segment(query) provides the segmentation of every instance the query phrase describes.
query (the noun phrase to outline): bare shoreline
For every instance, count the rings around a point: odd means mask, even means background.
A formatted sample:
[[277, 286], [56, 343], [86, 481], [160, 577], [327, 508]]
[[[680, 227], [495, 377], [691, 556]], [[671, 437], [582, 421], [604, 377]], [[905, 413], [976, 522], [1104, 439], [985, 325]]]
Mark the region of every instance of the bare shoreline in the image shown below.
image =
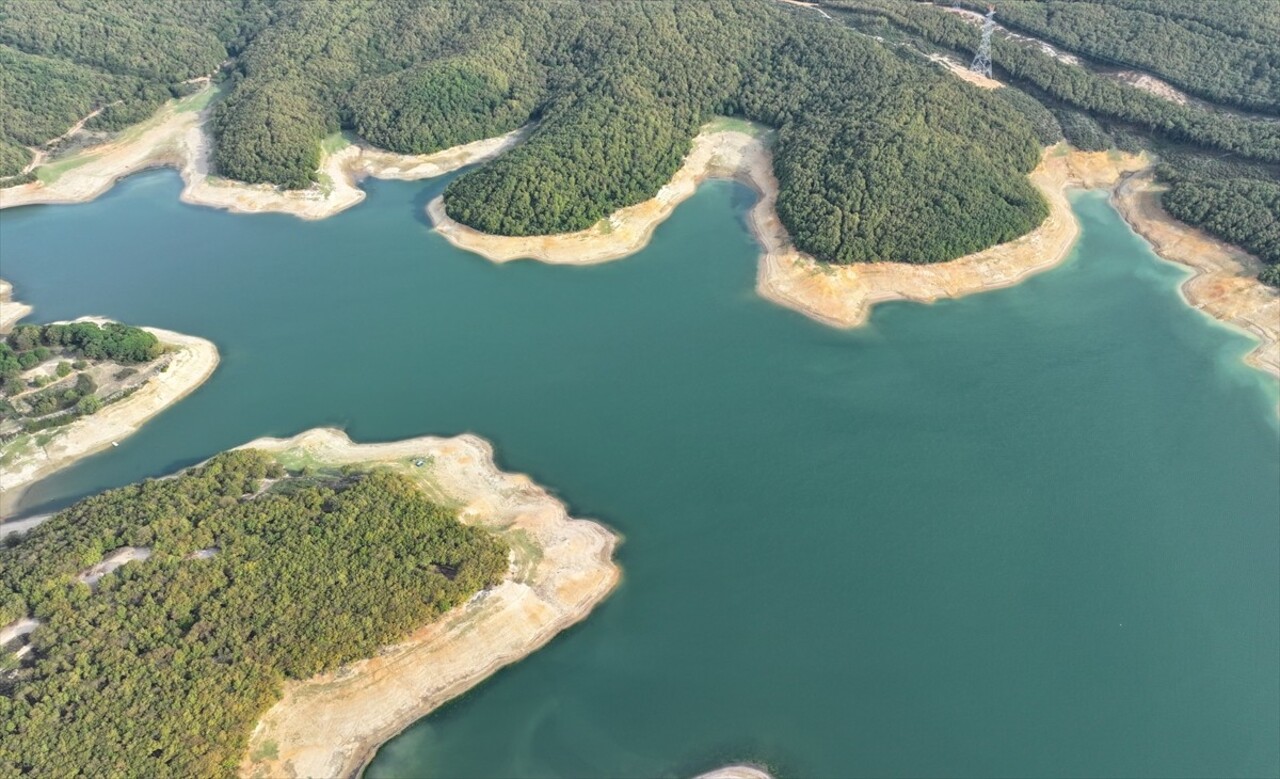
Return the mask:
[[1011, 286], [1034, 274], [1055, 266], [1067, 258], [1079, 234], [1079, 226], [1066, 195], [1069, 188], [1110, 189], [1119, 214], [1165, 259], [1195, 268], [1199, 273], [1181, 286], [1188, 304], [1237, 325], [1261, 341], [1248, 358], [1249, 364], [1280, 376], [1280, 296], [1255, 279], [1260, 264], [1246, 254], [1173, 219], [1161, 209], [1152, 186], [1149, 158], [1115, 152], [1079, 152], [1061, 144], [1048, 149], [1030, 178], [1050, 206], [1050, 214], [1038, 228], [1012, 241], [949, 262], [921, 265], [887, 262], [840, 266], [824, 265], [797, 251], [774, 209], [778, 187], [768, 149], [761, 139], [734, 130], [699, 134], [684, 165], [654, 199], [616, 211], [606, 222], [582, 232], [548, 236], [518, 237], [486, 235], [449, 218], [439, 197], [426, 210], [440, 234], [456, 246], [500, 263], [523, 258], [554, 264], [593, 264], [625, 257], [645, 247], [657, 226], [707, 178], [730, 178], [750, 186], [760, 195], [747, 220], [763, 250], [758, 267], [757, 290], [763, 297], [833, 327], [850, 328], [864, 324], [875, 304], [899, 299], [925, 303]]
[[[621, 209], [589, 230], [559, 235], [513, 237], [484, 234], [448, 218], [441, 198], [433, 199], [426, 211], [439, 233], [454, 245], [497, 262], [528, 258], [554, 264], [586, 265], [624, 258], [646, 246], [657, 226], [707, 178], [730, 178], [752, 187], [761, 196], [748, 218], [763, 251], [758, 267], [757, 290], [765, 298], [831, 326], [849, 328], [863, 324], [876, 303], [897, 300], [929, 302], [1010, 286], [1035, 273], [1052, 267], [1066, 258], [1080, 230], [1064, 193], [1070, 187], [1116, 189], [1127, 175], [1149, 168], [1148, 158], [1114, 152], [1079, 153], [1062, 144], [1049, 148], [1030, 178], [1050, 205], [1050, 215], [1038, 228], [1015, 240], [948, 262], [924, 265], [884, 262], [837, 266], [820, 263], [795, 249], [774, 208], [778, 187], [766, 141], [743, 131], [703, 131], [672, 180], [649, 200]], [[182, 101], [172, 101], [151, 119], [111, 142], [80, 153], [85, 162], [72, 167], [51, 184], [34, 183], [0, 190], [0, 208], [39, 203], [83, 202], [104, 193], [121, 177], [164, 164], [178, 168], [185, 181], [183, 201], [244, 213], [281, 212], [307, 219], [323, 219], [361, 202], [366, 194], [356, 185], [362, 176], [415, 180], [437, 176], [498, 155], [520, 141], [524, 130], [427, 155], [399, 155], [354, 143], [324, 158], [320, 172], [329, 185], [296, 192], [227, 181], [208, 175], [209, 142], [203, 128], [209, 110], [184, 110]], [[1154, 199], [1131, 192], [1112, 198], [1123, 217], [1167, 259], [1215, 274], [1213, 283], [1191, 279], [1181, 289], [1189, 304], [1241, 327], [1263, 341], [1248, 362], [1280, 376], [1276, 329], [1267, 318], [1270, 290], [1246, 273], [1257, 261], [1167, 216]], [[1210, 272], [1197, 257], [1175, 248], [1179, 245], [1214, 245], [1240, 259], [1224, 261], [1238, 270], [1233, 277], [1218, 260]], [[1256, 314], [1242, 314], [1241, 306], [1257, 308]]]
[[31, 313], [33, 307], [13, 298], [13, 291], [12, 284], [0, 278], [0, 334], [6, 333], [19, 321]]
[[1111, 192], [1111, 203], [1134, 231], [1147, 241], [1163, 260], [1189, 268], [1192, 273], [1178, 287], [1187, 304], [1255, 338], [1259, 343], [1245, 356], [1245, 362], [1280, 379], [1280, 292], [1257, 281], [1256, 277], [1262, 268], [1261, 262], [1242, 250], [1178, 221], [1162, 208], [1159, 199], [1160, 189], [1151, 171], [1146, 170], [1125, 177]]
[[438, 231], [454, 245], [500, 263], [524, 257], [554, 264], [592, 264], [629, 256], [645, 246], [658, 225], [707, 178], [730, 178], [750, 186], [761, 196], [748, 215], [751, 227], [763, 250], [759, 265], [757, 287], [761, 296], [829, 325], [848, 328], [864, 324], [875, 303], [900, 299], [928, 302], [1016, 284], [1030, 274], [1055, 266], [1067, 256], [1080, 230], [1064, 193], [1069, 186], [1097, 187], [1114, 185], [1124, 173], [1147, 166], [1146, 159], [1137, 156], [1073, 151], [1061, 146], [1048, 149], [1030, 178], [1050, 204], [1050, 215], [1037, 229], [1015, 240], [950, 262], [923, 265], [888, 262], [835, 266], [820, 263], [796, 250], [775, 209], [778, 187], [769, 150], [762, 139], [736, 130], [700, 133], [682, 168], [654, 199], [619, 210], [604, 223], [581, 232], [549, 236], [515, 237], [487, 235], [448, 218], [440, 197], [429, 203], [427, 211]]
[[[219, 361], [218, 351], [212, 342], [192, 336], [149, 327], [144, 329], [156, 336], [162, 344], [177, 350], [166, 371], [155, 376], [128, 397], [106, 406], [96, 413], [79, 419], [64, 427], [52, 430], [52, 438], [30, 454], [4, 466], [3, 482], [0, 486], [0, 518], [14, 510], [24, 492], [34, 483], [90, 455], [108, 448], [115, 442], [133, 434], [147, 421], [179, 401], [198, 387], [213, 373]], [[106, 320], [87, 318], [93, 322]]]
[[[356, 776], [386, 741], [445, 702], [469, 689], [498, 669], [523, 658], [584, 617], [616, 587], [622, 573], [611, 556], [619, 538], [602, 524], [570, 517], [563, 503], [525, 476], [498, 471], [489, 442], [469, 434], [448, 439], [426, 437], [385, 444], [355, 444], [339, 430], [317, 428], [290, 439], [260, 439], [244, 446], [273, 452], [298, 454], [328, 464], [367, 463], [388, 465], [425, 480], [424, 485], [436, 495], [460, 506], [460, 520], [493, 529], [513, 545], [513, 564], [506, 580], [376, 656], [304, 682], [288, 682], [283, 697], [259, 720], [240, 770], [241, 776]], [[417, 459], [425, 461], [422, 470], [412, 466]]]
[[522, 130], [425, 155], [400, 155], [353, 143], [323, 158], [319, 172], [323, 182], [305, 190], [284, 190], [268, 185], [252, 185], [211, 176], [209, 139], [205, 129], [210, 108], [187, 108], [189, 99], [167, 103], [155, 116], [106, 143], [86, 149], [59, 163], [67, 168], [51, 183], [36, 182], [0, 189], [0, 209], [35, 204], [62, 204], [88, 202], [107, 192], [122, 178], [154, 167], [176, 167], [185, 182], [180, 199], [187, 203], [229, 210], [236, 213], [286, 213], [305, 219], [324, 219], [362, 202], [366, 194], [357, 184], [363, 176], [410, 180], [434, 177], [495, 156], [521, 140]]

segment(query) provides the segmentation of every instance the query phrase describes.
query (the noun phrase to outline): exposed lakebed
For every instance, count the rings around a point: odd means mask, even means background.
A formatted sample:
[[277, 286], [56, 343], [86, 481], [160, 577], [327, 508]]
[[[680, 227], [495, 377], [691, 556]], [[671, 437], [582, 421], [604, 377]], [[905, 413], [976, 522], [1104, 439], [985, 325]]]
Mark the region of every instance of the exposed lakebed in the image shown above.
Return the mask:
[[0, 215], [3, 273], [42, 322], [92, 313], [198, 335], [216, 342], [223, 362], [207, 384], [116, 447], [32, 487], [24, 499], [27, 512], [48, 511], [90, 492], [171, 471], [252, 439], [333, 424], [361, 442], [472, 431], [493, 441], [501, 464], [560, 492], [576, 516], [600, 517], [624, 534], [622, 587], [583, 624], [390, 742], [370, 767], [368, 776], [680, 776], [734, 760], [768, 764], [777, 774], [815, 776], [1009, 774], [1212, 775], [1275, 773], [1280, 767], [1280, 508], [1280, 437], [1275, 380], [1241, 363], [1252, 342], [1184, 305], [1175, 288], [1186, 271], [1157, 260], [1096, 193], [1074, 198], [1084, 233], [1071, 260], [1014, 288], [928, 305], [885, 303], [862, 329], [835, 331], [760, 299], [754, 291], [757, 248], [741, 221], [754, 196], [741, 185], [713, 182], [680, 207], [638, 256], [586, 269], [525, 263], [497, 266], [451, 247], [425, 224], [422, 208], [445, 184], [366, 181], [371, 196], [360, 207], [317, 223], [276, 215], [238, 216], [181, 204], [174, 172], [137, 175], [91, 204], [9, 210]]

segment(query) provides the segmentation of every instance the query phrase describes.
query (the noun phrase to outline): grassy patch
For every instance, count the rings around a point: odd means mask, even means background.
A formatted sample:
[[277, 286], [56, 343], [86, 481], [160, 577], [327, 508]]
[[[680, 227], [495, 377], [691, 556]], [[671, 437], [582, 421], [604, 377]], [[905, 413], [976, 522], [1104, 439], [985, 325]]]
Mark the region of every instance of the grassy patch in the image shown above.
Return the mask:
[[520, 581], [527, 581], [543, 558], [543, 551], [526, 531], [521, 529], [500, 533], [501, 538], [509, 545], [515, 555], [516, 571], [515, 580]]
[[705, 125], [703, 129], [710, 132], [737, 131], [756, 137], [761, 137], [770, 131], [766, 126], [736, 117], [718, 116]]
[[325, 137], [321, 142], [321, 150], [326, 155], [334, 154], [354, 142], [348, 133], [341, 131], [337, 131]]
[[8, 465], [31, 450], [33, 441], [31, 435], [25, 434], [16, 437], [6, 444], [0, 447], [0, 465]]
[[63, 173], [93, 161], [99, 155], [93, 154], [76, 155], [41, 166], [34, 171], [38, 180], [46, 185], [54, 183]]
[[217, 87], [209, 87], [200, 91], [184, 97], [177, 100], [174, 106], [175, 112], [182, 113], [202, 110], [210, 104], [219, 94], [221, 90]]
[[270, 760], [278, 759], [278, 744], [272, 740], [264, 740], [253, 752], [250, 757], [252, 761]]

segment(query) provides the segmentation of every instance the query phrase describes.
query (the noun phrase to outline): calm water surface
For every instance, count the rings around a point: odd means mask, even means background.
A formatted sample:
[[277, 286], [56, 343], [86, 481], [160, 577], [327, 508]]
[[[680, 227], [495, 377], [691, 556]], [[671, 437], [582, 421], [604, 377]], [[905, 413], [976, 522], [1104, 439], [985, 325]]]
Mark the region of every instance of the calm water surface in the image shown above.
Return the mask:
[[661, 227], [649, 249], [626, 261], [589, 268], [491, 264], [447, 246], [421, 218], [423, 204], [444, 185], [371, 182], [368, 202], [331, 220], [309, 223], [282, 216], [236, 216], [179, 204], [177, 175], [161, 171], [131, 178], [94, 204], [7, 210], [0, 217], [2, 271], [42, 322], [94, 313], [200, 335], [216, 341], [224, 360], [209, 383], [131, 438], [30, 490], [26, 510], [50, 509], [97, 490], [168, 472], [253, 438], [336, 424], [361, 442], [473, 431], [495, 441], [503, 467], [527, 472], [562, 495], [576, 514], [601, 518], [624, 534], [625, 583], [589, 620], [388, 743], [367, 772], [370, 777], [683, 777], [732, 759], [764, 762], [782, 776], [1276, 775], [1280, 767], [1280, 438], [1275, 383], [1240, 363], [1251, 342], [1185, 306], [1175, 292], [1181, 269], [1158, 262], [1096, 193], [1074, 199], [1085, 233], [1071, 261], [1012, 289], [932, 305], [884, 304], [865, 328], [841, 333], [760, 300], [752, 290], [757, 249], [741, 224], [752, 195], [732, 183], [708, 184]]

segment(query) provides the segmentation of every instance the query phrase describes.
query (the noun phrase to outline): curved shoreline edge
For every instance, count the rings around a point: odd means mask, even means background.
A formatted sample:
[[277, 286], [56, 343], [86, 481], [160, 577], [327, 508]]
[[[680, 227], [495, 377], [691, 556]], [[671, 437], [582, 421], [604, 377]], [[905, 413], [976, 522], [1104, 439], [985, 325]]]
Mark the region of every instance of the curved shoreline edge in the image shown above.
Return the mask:
[[1164, 259], [1191, 267], [1197, 274], [1181, 286], [1188, 304], [1243, 328], [1261, 342], [1247, 357], [1249, 364], [1280, 377], [1280, 294], [1255, 279], [1261, 264], [1256, 259], [1170, 217], [1159, 205], [1148, 156], [1111, 152], [1080, 152], [1062, 144], [1048, 148], [1029, 178], [1048, 202], [1051, 213], [1039, 227], [1018, 239], [948, 262], [923, 265], [889, 262], [836, 266], [820, 263], [795, 249], [775, 210], [778, 187], [768, 147], [761, 138], [737, 130], [700, 133], [682, 168], [655, 198], [617, 211], [603, 223], [584, 231], [551, 236], [513, 237], [484, 234], [447, 217], [441, 196], [428, 203], [427, 213], [440, 234], [453, 245], [499, 263], [528, 258], [552, 264], [588, 265], [625, 257], [645, 247], [657, 226], [707, 178], [729, 178], [751, 187], [760, 195], [747, 220], [762, 249], [757, 272], [757, 290], [762, 297], [834, 327], [850, 328], [864, 325], [876, 303], [900, 300], [928, 303], [1010, 286], [1066, 260], [1081, 230], [1066, 194], [1072, 188], [1112, 190], [1118, 212]]
[[[135, 433], [145, 423], [191, 393], [210, 377], [218, 365], [220, 357], [215, 345], [208, 340], [152, 327], [143, 327], [165, 346], [176, 350], [168, 368], [150, 379], [131, 395], [87, 417], [82, 417], [64, 427], [54, 429], [50, 440], [34, 450], [30, 456], [18, 458], [0, 471], [0, 518], [6, 517], [14, 510], [25, 491], [36, 482]], [[108, 322], [103, 318], [85, 317], [74, 321]]]
[[[1151, 159], [1117, 152], [1079, 152], [1063, 144], [1047, 148], [1039, 166], [1028, 176], [1050, 205], [1050, 214], [1038, 228], [1015, 240], [949, 262], [924, 265], [886, 262], [833, 267], [796, 251], [774, 208], [778, 187], [767, 142], [759, 134], [704, 128], [674, 178], [651, 199], [622, 209], [588, 230], [566, 234], [525, 237], [487, 235], [449, 219], [439, 196], [425, 210], [438, 232], [453, 245], [497, 262], [529, 258], [552, 264], [587, 265], [619, 259], [643, 249], [660, 223], [707, 178], [728, 178], [750, 186], [761, 196], [747, 218], [764, 251], [758, 263], [757, 290], [764, 298], [834, 327], [849, 328], [864, 324], [875, 304], [899, 299], [925, 303], [1013, 285], [1066, 259], [1080, 231], [1064, 191], [1071, 187], [1110, 189], [1118, 211], [1162, 258], [1191, 267], [1196, 274], [1180, 288], [1187, 303], [1261, 340], [1245, 361], [1280, 378], [1279, 293], [1255, 280], [1259, 261], [1172, 218], [1160, 207], [1149, 172]], [[426, 155], [401, 155], [354, 143], [324, 157], [320, 171], [327, 184], [296, 192], [220, 179], [209, 174], [209, 142], [204, 127], [210, 108], [186, 109], [187, 101], [208, 96], [205, 92], [167, 104], [151, 119], [123, 133], [117, 140], [79, 152], [55, 181], [0, 189], [0, 209], [31, 204], [84, 202], [107, 192], [119, 179], [149, 168], [172, 165], [184, 177], [183, 201], [243, 213], [279, 212], [307, 219], [323, 219], [360, 203], [366, 194], [357, 184], [363, 176], [414, 181], [441, 175], [495, 157], [521, 141], [528, 128]]]
[[[322, 183], [305, 190], [282, 190], [273, 186], [241, 183], [213, 176], [209, 159], [211, 146], [205, 127], [211, 108], [205, 107], [197, 110], [184, 107], [191, 98], [167, 103], [156, 115], [106, 143], [83, 150], [59, 163], [65, 168], [51, 183], [36, 182], [0, 189], [0, 209], [37, 204], [65, 204], [91, 201], [110, 190], [121, 178], [155, 167], [174, 167], [185, 181], [180, 200], [191, 204], [223, 209], [238, 213], [284, 213], [310, 220], [327, 218], [362, 202], [367, 195], [357, 184], [365, 175], [385, 179], [417, 180], [439, 176], [498, 155], [520, 141], [527, 128], [426, 155], [399, 155], [354, 142], [323, 158], [319, 172]], [[193, 98], [208, 97], [204, 90]]]
[[12, 284], [0, 278], [0, 334], [6, 334], [19, 321], [31, 313], [33, 307], [14, 298]]
[[1114, 185], [1125, 173], [1149, 166], [1142, 156], [1074, 151], [1063, 145], [1048, 148], [1030, 178], [1048, 202], [1051, 213], [1036, 230], [1009, 242], [946, 263], [920, 264], [885, 262], [838, 266], [821, 263], [795, 249], [775, 210], [779, 184], [773, 173], [772, 156], [763, 138], [735, 130], [700, 133], [679, 172], [653, 199], [619, 210], [599, 225], [580, 232], [546, 236], [516, 237], [489, 235], [454, 221], [445, 212], [442, 196], [428, 203], [427, 212], [438, 232], [454, 245], [498, 263], [519, 259], [533, 259], [552, 264], [587, 265], [622, 258], [643, 249], [660, 223], [707, 178], [733, 179], [754, 189], [759, 196], [747, 219], [763, 251], [758, 267], [757, 288], [761, 296], [834, 327], [850, 328], [864, 324], [876, 303], [894, 300], [933, 301], [1011, 285], [1066, 258], [1080, 230], [1064, 191], [1071, 186], [1093, 188]]
[[1135, 232], [1150, 244], [1157, 255], [1166, 261], [1187, 267], [1191, 274], [1178, 286], [1185, 303], [1228, 325], [1235, 327], [1258, 341], [1245, 357], [1245, 362], [1276, 377], [1280, 377], [1280, 291], [1258, 281], [1256, 277], [1263, 267], [1261, 262], [1244, 251], [1174, 219], [1160, 206], [1160, 195], [1164, 188], [1156, 182], [1151, 169], [1125, 175], [1111, 193], [1111, 203]]
[[[564, 504], [527, 476], [499, 471], [490, 443], [470, 433], [452, 438], [425, 437], [390, 443], [356, 444], [340, 430], [322, 427], [288, 439], [260, 439], [241, 446], [332, 464], [390, 465], [425, 480], [426, 489], [459, 507], [460, 520], [492, 529], [512, 545], [513, 563], [506, 580], [376, 655], [306, 681], [286, 683], [283, 697], [259, 720], [240, 768], [241, 776], [357, 776], [383, 743], [445, 702], [467, 691], [502, 667], [522, 659], [589, 614], [620, 583], [621, 570], [612, 557], [620, 536], [597, 522], [570, 517]], [[411, 464], [418, 457], [428, 462], [421, 470]]]

